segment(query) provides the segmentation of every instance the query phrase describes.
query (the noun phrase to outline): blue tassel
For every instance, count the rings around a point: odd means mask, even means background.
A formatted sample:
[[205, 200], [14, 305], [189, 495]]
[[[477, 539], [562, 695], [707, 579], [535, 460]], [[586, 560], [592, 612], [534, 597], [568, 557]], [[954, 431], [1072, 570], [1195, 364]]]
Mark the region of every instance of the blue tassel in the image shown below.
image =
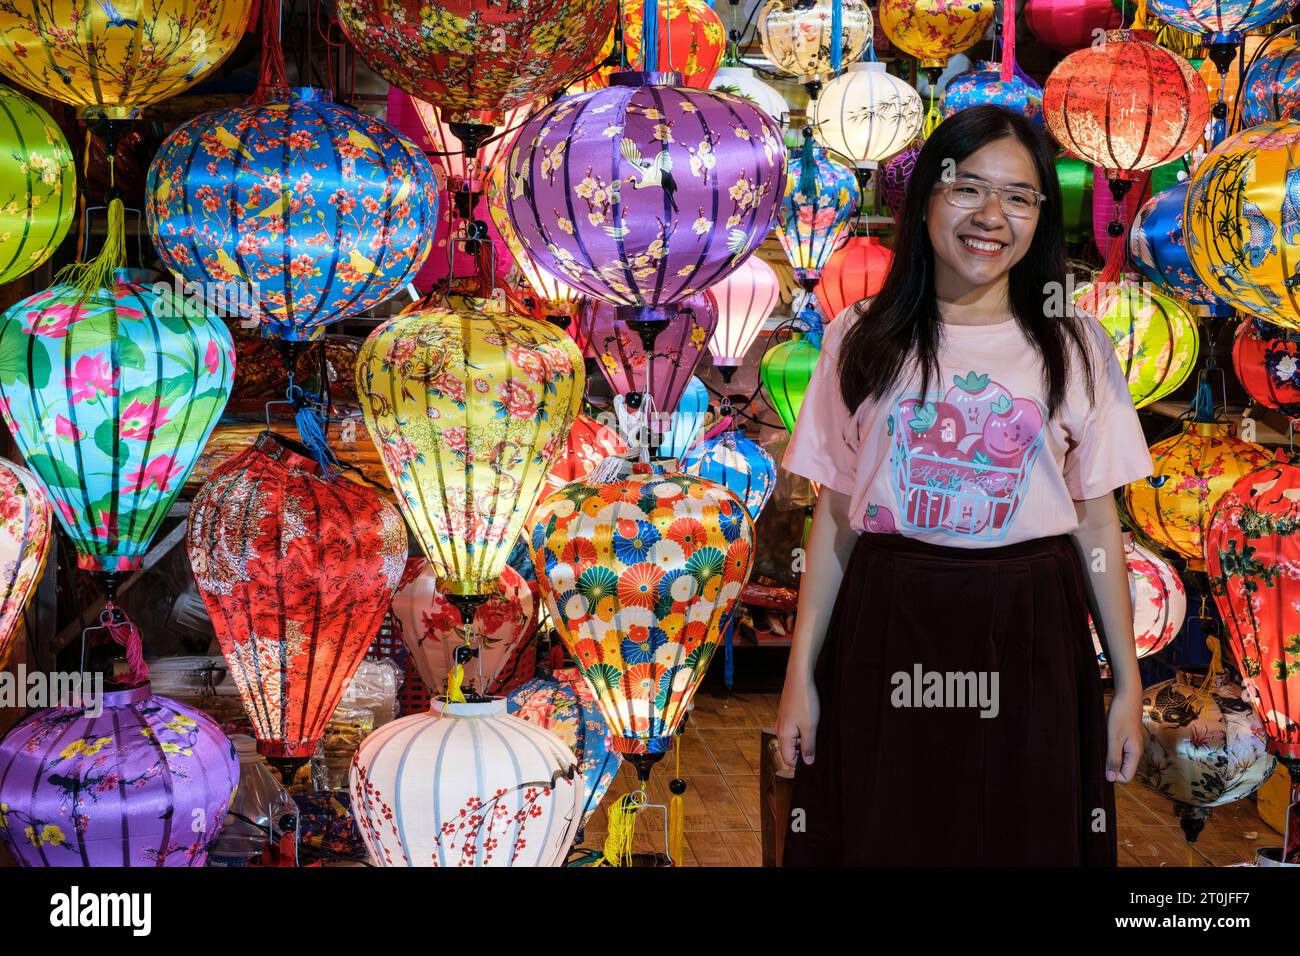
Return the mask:
[[1215, 405], [1212, 391], [1207, 375], [1199, 384], [1193, 401], [1192, 412], [1192, 420], [1200, 422], [1211, 422], [1215, 420]]
[[837, 74], [841, 71], [842, 65], [842, 0], [833, 0], [832, 5], [830, 58], [831, 72]]
[[817, 194], [816, 160], [814, 150], [814, 141], [810, 127], [804, 134], [804, 140], [800, 154], [800, 166], [799, 191], [806, 201], [811, 201]]
[[822, 349], [822, 340], [824, 329], [822, 317], [816, 306], [813, 296], [809, 295], [799, 317], [800, 321], [804, 323], [807, 328], [806, 337], [808, 342], [818, 349]]
[[311, 451], [313, 459], [319, 464], [325, 477], [330, 479], [340, 471], [339, 462], [329, 447], [317, 410], [313, 405], [305, 403], [298, 406], [295, 411], [295, 422], [303, 445]]
[[646, 0], [643, 6], [642, 45], [642, 69], [648, 71], [657, 71], [659, 67], [658, 40], [658, 0]]
[[728, 690], [732, 688], [734, 680], [734, 639], [735, 610], [727, 620], [724, 642], [724, 683]]

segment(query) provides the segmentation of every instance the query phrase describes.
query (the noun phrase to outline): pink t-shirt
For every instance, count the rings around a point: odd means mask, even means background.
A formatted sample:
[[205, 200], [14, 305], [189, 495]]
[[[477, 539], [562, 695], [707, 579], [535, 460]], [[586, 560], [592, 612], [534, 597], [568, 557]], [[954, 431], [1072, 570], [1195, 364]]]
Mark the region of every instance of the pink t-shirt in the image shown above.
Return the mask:
[[1094, 367], [1096, 405], [1090, 405], [1078, 355], [1074, 354], [1065, 400], [1053, 421], [1045, 422], [1045, 392], [1038, 353], [1014, 320], [987, 326], [943, 325], [939, 382], [931, 381], [928, 401], [919, 400], [919, 373], [906, 367], [888, 401], [866, 401], [852, 414], [841, 397], [836, 369], [841, 341], [858, 314], [851, 306], [825, 327], [823, 347], [782, 463], [788, 470], [851, 496], [851, 523], [854, 530], [902, 534], [935, 544], [971, 548], [995, 546], [1071, 532], [1079, 525], [1073, 501], [1097, 497], [1153, 473], [1152, 461], [1123, 373], [1107, 332], [1095, 319], [1085, 315]]

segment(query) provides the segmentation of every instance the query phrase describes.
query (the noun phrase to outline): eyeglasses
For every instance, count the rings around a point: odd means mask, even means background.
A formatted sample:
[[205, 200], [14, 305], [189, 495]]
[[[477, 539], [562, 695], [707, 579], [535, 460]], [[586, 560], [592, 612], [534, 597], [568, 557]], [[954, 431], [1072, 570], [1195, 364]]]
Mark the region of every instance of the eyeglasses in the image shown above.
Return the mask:
[[955, 207], [967, 209], [982, 209], [987, 203], [990, 193], [997, 193], [1002, 211], [1008, 217], [1025, 219], [1032, 218], [1047, 197], [1043, 194], [1022, 187], [1010, 186], [995, 186], [979, 180], [959, 178], [939, 185], [949, 203]]

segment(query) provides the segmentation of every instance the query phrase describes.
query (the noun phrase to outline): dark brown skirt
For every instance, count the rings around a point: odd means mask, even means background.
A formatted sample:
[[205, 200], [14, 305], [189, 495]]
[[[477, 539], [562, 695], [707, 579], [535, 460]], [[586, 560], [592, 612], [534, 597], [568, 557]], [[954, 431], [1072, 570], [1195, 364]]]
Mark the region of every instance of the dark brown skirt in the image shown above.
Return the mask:
[[[836, 601], [814, 675], [820, 704], [814, 764], [796, 767], [783, 865], [983, 866], [1115, 865], [1117, 856], [1114, 788], [1105, 778], [1107, 731], [1102, 687], [1089, 631], [1084, 571], [1072, 539], [1065, 535], [976, 550], [936, 546], [895, 534], [860, 534]], [[923, 688], [926, 672], [997, 674], [997, 716], [983, 717], [980, 702], [947, 693], [942, 707], [927, 707], [921, 690], [910, 693], [897, 674], [915, 678], [919, 664]]]

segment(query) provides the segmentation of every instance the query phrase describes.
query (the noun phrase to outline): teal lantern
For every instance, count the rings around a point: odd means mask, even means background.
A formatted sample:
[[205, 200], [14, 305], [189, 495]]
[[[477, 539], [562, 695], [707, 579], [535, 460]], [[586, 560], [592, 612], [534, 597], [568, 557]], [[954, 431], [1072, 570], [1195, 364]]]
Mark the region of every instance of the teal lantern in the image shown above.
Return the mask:
[[844, 164], [833, 159], [824, 148], [814, 143], [811, 130], [807, 128], [802, 150], [789, 156], [785, 193], [777, 212], [777, 235], [794, 269], [795, 277], [804, 289], [811, 292], [821, 272], [845, 234], [849, 221], [860, 206], [860, 193], [854, 171]]
[[707, 388], [698, 377], [692, 376], [683, 392], [657, 453], [660, 457], [681, 459], [691, 446], [704, 423], [708, 413], [709, 395]]

